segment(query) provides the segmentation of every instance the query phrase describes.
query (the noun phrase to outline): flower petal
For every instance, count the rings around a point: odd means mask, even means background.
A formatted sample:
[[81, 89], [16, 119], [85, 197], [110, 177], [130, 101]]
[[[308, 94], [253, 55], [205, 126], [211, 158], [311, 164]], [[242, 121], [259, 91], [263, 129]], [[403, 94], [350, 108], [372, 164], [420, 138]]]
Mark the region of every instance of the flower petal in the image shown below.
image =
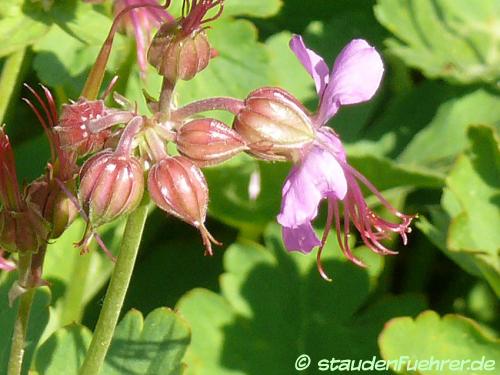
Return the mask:
[[336, 60], [330, 76], [329, 81], [321, 101], [319, 111], [319, 122], [324, 125], [337, 111], [341, 105], [353, 104], [363, 102], [372, 98], [380, 84], [384, 69], [382, 60], [376, 49], [368, 44], [365, 40], [359, 39], [355, 39], [348, 44], [341, 52]]
[[313, 220], [317, 215], [318, 206], [321, 199], [334, 196], [338, 199], [343, 199], [347, 191], [347, 182], [342, 168], [332, 153], [319, 146], [314, 146], [298, 165], [294, 167], [285, 182], [282, 192], [282, 204], [281, 211], [277, 218], [279, 223], [283, 226], [292, 228], [300, 226]]
[[295, 228], [285, 227], [285, 225], [282, 229], [282, 234], [284, 243], [287, 250], [292, 251], [299, 251], [303, 253], [309, 253], [315, 247], [321, 245], [320, 241], [317, 237], [314, 231], [310, 222], [309, 222]]
[[329, 69], [322, 57], [306, 47], [302, 38], [300, 35], [294, 35], [290, 41], [290, 47], [306, 70], [311, 76], [314, 79], [318, 96], [322, 95], [328, 82], [329, 76]]

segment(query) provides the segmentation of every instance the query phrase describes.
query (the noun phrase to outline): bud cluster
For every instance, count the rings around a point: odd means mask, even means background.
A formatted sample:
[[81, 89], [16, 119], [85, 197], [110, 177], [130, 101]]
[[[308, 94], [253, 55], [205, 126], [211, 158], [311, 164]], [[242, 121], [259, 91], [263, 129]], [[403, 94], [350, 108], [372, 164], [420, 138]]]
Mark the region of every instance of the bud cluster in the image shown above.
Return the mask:
[[[283, 204], [282, 225], [288, 232], [288, 243], [302, 250], [305, 238], [315, 246], [320, 242], [308, 232], [302, 232], [315, 216], [297, 224], [302, 202], [298, 198], [306, 185], [313, 196], [347, 201], [346, 210], [367, 243], [380, 249], [379, 238], [382, 232], [398, 232], [406, 236], [411, 219], [406, 217], [402, 225], [396, 226], [384, 221], [369, 211], [355, 182], [363, 179], [347, 165], [344, 151], [338, 137], [323, 126], [341, 104], [350, 104], [351, 97], [342, 97], [344, 102], [332, 94], [340, 85], [328, 90], [328, 100], [324, 99], [328, 76], [317, 82], [320, 92], [320, 106], [332, 106], [314, 116], [290, 93], [278, 87], [263, 87], [250, 92], [244, 100], [224, 97], [203, 99], [178, 108], [174, 102], [176, 82], [191, 80], [207, 67], [216, 53], [209, 41], [206, 24], [221, 16], [224, 0], [183, 0], [182, 15], [174, 20], [155, 0], [115, 3], [119, 13], [87, 81], [81, 98], [63, 106], [59, 117], [50, 92], [44, 87], [47, 105], [34, 90], [28, 87], [43, 109], [39, 110], [28, 101], [45, 130], [51, 146], [52, 158], [45, 175], [28, 185], [22, 195], [18, 185], [12, 152], [8, 138], [0, 127], [0, 247], [10, 251], [37, 251], [49, 240], [59, 237], [80, 211], [89, 224], [81, 244], [84, 251], [91, 238], [97, 238], [94, 228], [135, 211], [146, 193], [159, 208], [193, 226], [199, 230], [207, 254], [212, 254], [212, 243], [218, 244], [205, 227], [209, 198], [209, 189], [201, 168], [216, 166], [244, 152], [264, 161], [292, 161], [295, 165], [283, 191], [291, 204]], [[119, 109], [108, 107], [102, 99], [97, 99], [118, 18], [122, 24], [145, 38], [138, 39], [139, 61], [144, 74], [144, 46], [154, 25], [160, 26], [148, 49], [147, 59], [164, 79], [158, 100], [147, 95], [146, 101], [153, 115], [138, 115], [136, 106], [117, 94], [114, 99], [123, 107]], [[234, 116], [231, 126], [203, 113], [215, 110], [227, 111]], [[126, 24], [140, 14], [150, 19]], [[309, 206], [304, 209], [307, 215], [318, 210]], [[369, 48], [358, 41], [353, 48]], [[332, 179], [323, 173], [329, 167], [332, 172]], [[336, 207], [337, 201], [330, 201], [330, 212]], [[149, 12], [139, 12], [140, 7], [149, 8]], [[348, 253], [348, 244], [342, 243], [343, 248]], [[350, 189], [341, 184], [343, 178]], [[328, 214], [331, 226], [333, 214]]]
[[[207, 67], [211, 58], [215, 53], [211, 47], [205, 29], [204, 24], [217, 18], [221, 14], [223, 7], [223, 0], [184, 0], [182, 9], [183, 13], [180, 19], [175, 22], [167, 22], [162, 25], [157, 33], [154, 37], [148, 52], [148, 60], [157, 70], [160, 74], [171, 82], [179, 80], [191, 80], [198, 73]], [[219, 7], [217, 14], [210, 18], [206, 18], [207, 12], [215, 7]]]

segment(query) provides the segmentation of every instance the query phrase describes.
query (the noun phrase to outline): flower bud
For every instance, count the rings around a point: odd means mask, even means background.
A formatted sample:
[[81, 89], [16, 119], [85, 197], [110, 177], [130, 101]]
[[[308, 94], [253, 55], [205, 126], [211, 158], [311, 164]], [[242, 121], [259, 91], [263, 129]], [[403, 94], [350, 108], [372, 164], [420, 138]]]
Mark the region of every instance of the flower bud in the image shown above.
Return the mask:
[[47, 241], [49, 230], [49, 224], [34, 210], [28, 208], [22, 211], [16, 211], [0, 210], [0, 247], [11, 252], [37, 252], [40, 247]]
[[199, 229], [206, 249], [206, 253], [212, 255], [211, 242], [216, 242], [204, 226], [207, 211], [208, 201], [208, 187], [205, 179], [200, 169], [188, 159], [182, 156], [167, 157], [154, 164], [149, 172], [148, 181], [148, 190], [153, 201], [162, 209]]
[[96, 226], [113, 220], [122, 215], [126, 215], [135, 209], [139, 204], [142, 198], [144, 190], [144, 181], [143, 168], [139, 160], [132, 156], [121, 154], [117, 154], [109, 150], [105, 150], [95, 155], [86, 161], [80, 172], [80, 186], [78, 196], [83, 209], [88, 213], [90, 222]]
[[77, 102], [63, 106], [58, 126], [55, 128], [58, 133], [62, 148], [75, 151], [81, 156], [101, 150], [106, 140], [111, 134], [110, 130], [105, 130], [95, 133], [91, 132], [88, 127], [89, 121], [100, 118], [106, 114], [106, 109], [102, 100], [98, 100], [92, 101], [81, 98]]
[[64, 231], [76, 218], [78, 214], [78, 208], [72, 201], [68, 194], [75, 194], [76, 189], [75, 180], [70, 180], [64, 183], [66, 191], [63, 191], [55, 181], [49, 182], [44, 176], [42, 178], [33, 182], [28, 186], [27, 191], [28, 198], [31, 204], [36, 206], [38, 210], [51, 226], [50, 238], [53, 239], [60, 237]]
[[315, 129], [306, 110], [298, 100], [288, 93], [280, 88], [265, 87], [256, 90], [249, 94], [245, 101], [245, 106], [236, 116], [233, 127], [247, 143], [251, 153], [260, 158], [267, 160], [295, 160], [303, 147], [311, 143], [315, 137]]
[[154, 37], [148, 52], [148, 61], [160, 72], [158, 73], [172, 82], [179, 80], [190, 80], [199, 72], [206, 68], [209, 62], [211, 55], [211, 48], [206, 34], [204, 30], [200, 30], [186, 36], [177, 25], [171, 23], [167, 23], [162, 26]]
[[207, 118], [190, 121], [183, 125], [177, 133], [176, 141], [179, 152], [194, 161], [197, 165], [202, 167], [217, 164], [227, 160], [242, 151], [247, 149], [246, 144], [239, 134], [218, 120]]

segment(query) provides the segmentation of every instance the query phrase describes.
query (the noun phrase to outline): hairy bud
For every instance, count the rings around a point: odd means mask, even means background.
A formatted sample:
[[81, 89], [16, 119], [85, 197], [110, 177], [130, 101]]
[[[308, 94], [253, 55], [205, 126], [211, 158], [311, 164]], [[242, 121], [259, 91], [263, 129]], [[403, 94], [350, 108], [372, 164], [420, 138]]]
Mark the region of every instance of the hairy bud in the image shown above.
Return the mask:
[[78, 207], [74, 204], [69, 196], [71, 194], [75, 195], [76, 187], [75, 180], [70, 180], [64, 183], [66, 191], [61, 190], [60, 186], [54, 181], [49, 182], [44, 176], [42, 178], [31, 183], [27, 189], [27, 196], [31, 204], [36, 205], [38, 210], [51, 226], [50, 238], [53, 239], [60, 237], [66, 228], [75, 220], [78, 215]]
[[58, 133], [62, 148], [74, 151], [80, 156], [101, 150], [106, 140], [111, 134], [110, 130], [105, 130], [95, 133], [90, 131], [88, 125], [91, 120], [99, 119], [106, 114], [106, 109], [102, 100], [98, 100], [92, 101], [82, 98], [72, 104], [68, 104], [63, 106], [58, 126], [55, 128]]
[[113, 220], [122, 215], [126, 215], [135, 209], [139, 204], [142, 198], [144, 191], [144, 173], [143, 168], [139, 160], [134, 157], [121, 154], [117, 154], [109, 150], [105, 150], [95, 155], [85, 162], [80, 172], [80, 184], [78, 196], [83, 209], [88, 213], [91, 223], [96, 226]]
[[207, 37], [205, 31], [201, 30], [189, 35], [185, 35], [175, 24], [167, 23], [162, 26], [154, 37], [148, 52], [148, 61], [158, 70], [159, 74], [165, 77], [172, 82], [179, 80], [190, 80], [199, 72], [206, 68], [209, 62], [211, 55], [211, 48]]
[[205, 179], [200, 169], [194, 164], [186, 158], [182, 156], [167, 157], [154, 164], [149, 172], [148, 181], [148, 189], [151, 197], [156, 204], [162, 209], [199, 229], [206, 249], [206, 253], [212, 255], [211, 242], [217, 243], [205, 228], [204, 223], [206, 218], [208, 202], [208, 187]]
[[35, 210], [28, 208], [22, 211], [12, 211], [4, 210], [0, 211], [0, 247], [11, 252], [36, 252], [47, 240], [49, 232], [49, 225]]
[[287, 92], [279, 88], [264, 87], [254, 91], [246, 98], [244, 108], [236, 116], [233, 127], [247, 143], [251, 154], [266, 160], [295, 160], [303, 147], [311, 143], [315, 137], [315, 131], [306, 109], [302, 106], [300, 102]]
[[179, 152], [194, 161], [197, 165], [202, 167], [217, 164], [227, 160], [242, 151], [248, 149], [244, 141], [238, 133], [218, 120], [207, 118], [190, 121], [183, 125], [177, 133], [176, 141]]

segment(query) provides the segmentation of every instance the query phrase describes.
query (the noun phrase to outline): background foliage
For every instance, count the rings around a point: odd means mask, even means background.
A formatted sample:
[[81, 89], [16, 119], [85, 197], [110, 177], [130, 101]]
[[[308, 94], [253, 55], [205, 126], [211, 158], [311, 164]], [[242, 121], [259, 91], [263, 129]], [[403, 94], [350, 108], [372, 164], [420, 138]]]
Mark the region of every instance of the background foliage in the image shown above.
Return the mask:
[[[194, 81], [181, 84], [178, 91], [179, 104], [218, 94], [244, 98], [250, 90], [266, 85], [281, 85], [314, 110], [316, 102], [313, 83], [286, 46], [292, 33], [298, 33], [330, 63], [351, 38], [365, 38], [383, 53], [386, 69], [383, 86], [371, 103], [343, 109], [330, 123], [346, 143], [350, 162], [370, 179], [398, 208], [421, 216], [406, 248], [394, 241], [400, 255], [382, 259], [361, 246], [354, 251], [370, 266], [361, 270], [343, 259], [332, 235], [325, 252], [325, 267], [335, 280], [330, 285], [319, 278], [312, 258], [285, 252], [274, 220], [279, 209], [281, 185], [290, 165], [260, 163], [244, 155], [205, 172], [210, 186], [210, 219], [207, 226], [224, 244], [212, 258], [202, 256], [202, 245], [193, 228], [159, 212], [151, 213], [124, 310], [103, 374], [179, 374], [185, 369], [187, 374], [291, 374], [296, 356], [307, 352], [314, 361], [324, 358], [370, 359], [374, 355], [388, 359], [403, 355], [424, 359], [434, 357], [480, 359], [483, 355], [500, 363], [498, 347], [500, 276], [500, 163], [498, 129], [500, 125], [500, 3], [496, 0], [357, 0], [309, 0], [306, 7], [302, 0], [226, 0], [225, 14], [207, 31], [219, 55]], [[0, 115], [14, 144], [20, 180], [29, 181], [42, 173], [49, 151], [40, 126], [19, 98], [27, 95], [20, 83], [44, 83], [54, 91], [59, 104], [76, 98], [111, 23], [110, 4], [94, 6], [79, 1], [15, 0], [0, 2]], [[41, 374], [75, 374], [91, 337], [112, 265], [98, 250], [82, 257], [72, 245], [82, 233], [83, 223], [78, 221], [48, 251], [45, 274], [52, 287], [38, 290], [31, 321], [26, 367]], [[133, 42], [127, 35], [118, 36], [108, 72], [121, 75], [117, 89], [146, 111]], [[6, 294], [15, 275], [0, 274], [0, 374], [5, 370], [14, 310], [8, 307]], [[102, 229], [109, 247], [115, 249], [124, 223], [117, 222]], [[258, 170], [263, 184], [258, 199], [251, 199], [248, 190], [249, 177]], [[161, 83], [151, 69], [145, 86], [155, 96]], [[172, 12], [178, 12], [180, 1], [173, 0]]]

